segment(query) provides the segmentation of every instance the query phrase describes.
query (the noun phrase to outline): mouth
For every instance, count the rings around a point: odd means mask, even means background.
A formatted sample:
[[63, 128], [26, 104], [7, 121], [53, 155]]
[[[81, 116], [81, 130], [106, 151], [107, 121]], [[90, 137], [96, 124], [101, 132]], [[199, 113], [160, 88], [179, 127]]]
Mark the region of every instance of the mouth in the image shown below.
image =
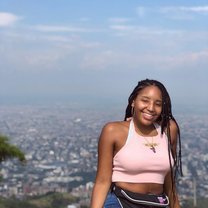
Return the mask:
[[149, 120], [153, 120], [155, 116], [152, 114], [147, 113], [143, 113], [143, 115], [144, 119]]

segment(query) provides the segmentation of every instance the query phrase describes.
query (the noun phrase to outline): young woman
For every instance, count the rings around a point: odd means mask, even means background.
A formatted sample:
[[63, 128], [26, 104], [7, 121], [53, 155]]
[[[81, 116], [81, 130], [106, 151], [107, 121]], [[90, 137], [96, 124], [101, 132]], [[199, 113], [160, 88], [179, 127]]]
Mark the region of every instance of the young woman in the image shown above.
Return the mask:
[[[181, 164], [181, 154], [180, 133], [178, 125], [172, 114], [171, 107], [171, 101], [168, 93], [163, 84], [158, 81], [146, 79], [139, 82], [131, 94], [128, 100], [128, 104], [124, 121], [112, 122], [106, 124], [103, 128], [100, 137], [98, 147], [98, 160], [97, 173], [91, 200], [91, 208], [122, 208], [133, 207], [131, 208], [152, 207], [163, 207], [178, 208], [180, 207], [175, 186], [175, 180], [178, 169], [182, 175]], [[177, 152], [177, 142], [179, 148]]]

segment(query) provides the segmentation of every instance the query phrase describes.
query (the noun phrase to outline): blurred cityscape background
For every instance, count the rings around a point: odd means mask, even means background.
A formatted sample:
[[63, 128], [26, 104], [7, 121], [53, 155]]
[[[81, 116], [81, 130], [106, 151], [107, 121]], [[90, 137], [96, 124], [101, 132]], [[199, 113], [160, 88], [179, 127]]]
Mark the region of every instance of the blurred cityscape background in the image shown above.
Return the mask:
[[[30, 196], [37, 196], [47, 194], [52, 192], [67, 193], [80, 199], [73, 204], [75, 207], [88, 206], [95, 176], [97, 161], [97, 142], [102, 126], [109, 121], [123, 119], [124, 112], [121, 107], [83, 109], [79, 107], [74, 107], [66, 105], [53, 105], [49, 106], [39, 105], [13, 105], [11, 106], [0, 106], [0, 124], [1, 134], [10, 136], [10, 142], [16, 145], [25, 152], [27, 161], [25, 165], [16, 160], [10, 160], [3, 162], [0, 166], [2, 178], [0, 185], [0, 195], [9, 198], [14, 197], [18, 199], [24, 199]], [[208, 198], [208, 155], [207, 151], [208, 145], [208, 113], [204, 108], [204, 114], [200, 111], [195, 110], [187, 112], [188, 106], [187, 109], [180, 109], [180, 113], [175, 115], [181, 128], [183, 172], [185, 176], [178, 179], [178, 188], [181, 202], [192, 201], [195, 193], [197, 198]]]

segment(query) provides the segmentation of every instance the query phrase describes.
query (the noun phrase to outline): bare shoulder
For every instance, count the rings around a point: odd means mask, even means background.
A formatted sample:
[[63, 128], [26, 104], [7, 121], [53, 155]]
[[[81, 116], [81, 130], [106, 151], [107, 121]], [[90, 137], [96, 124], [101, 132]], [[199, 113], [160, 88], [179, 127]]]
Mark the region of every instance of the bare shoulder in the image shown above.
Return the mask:
[[178, 130], [178, 127], [175, 121], [171, 119], [169, 122], [170, 122], [170, 129], [171, 131], [175, 131], [177, 134]]
[[116, 121], [114, 122], [110, 122], [106, 123], [102, 129], [100, 139], [104, 139], [109, 141], [110, 139], [113, 143], [114, 142], [118, 139], [116, 138], [121, 138], [123, 134], [125, 136], [127, 131], [128, 133], [129, 123], [128, 121]]
[[103, 152], [103, 151], [107, 152], [113, 156], [113, 153], [115, 156], [115, 154], [124, 144], [128, 134], [129, 124], [131, 122], [125, 121], [117, 121], [115, 122], [110, 122], [105, 124], [101, 132], [101, 134], [99, 140], [99, 152]]
[[108, 133], [112, 134], [112, 133], [116, 134], [126, 130], [126, 128], [127, 130], [129, 126], [129, 122], [127, 121], [116, 121], [114, 122], [109, 122], [105, 124], [102, 130], [102, 132], [104, 132], [108, 134]]

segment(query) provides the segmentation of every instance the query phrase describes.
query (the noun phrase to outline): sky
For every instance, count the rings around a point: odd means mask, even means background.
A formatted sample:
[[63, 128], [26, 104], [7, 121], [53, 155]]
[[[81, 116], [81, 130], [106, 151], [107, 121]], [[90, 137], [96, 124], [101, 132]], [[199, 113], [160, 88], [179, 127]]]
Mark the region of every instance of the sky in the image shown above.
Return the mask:
[[86, 103], [101, 105], [107, 103], [111, 104], [126, 103], [130, 93], [140, 80], [148, 78], [160, 81], [164, 84], [169, 92], [173, 103], [198, 106], [208, 104], [208, 1], [201, 0], [118, 0], [13, 0], [0, 0], [0, 102], [7, 102], [14, 100], [34, 102], [38, 100], [47, 101], [64, 101]]

